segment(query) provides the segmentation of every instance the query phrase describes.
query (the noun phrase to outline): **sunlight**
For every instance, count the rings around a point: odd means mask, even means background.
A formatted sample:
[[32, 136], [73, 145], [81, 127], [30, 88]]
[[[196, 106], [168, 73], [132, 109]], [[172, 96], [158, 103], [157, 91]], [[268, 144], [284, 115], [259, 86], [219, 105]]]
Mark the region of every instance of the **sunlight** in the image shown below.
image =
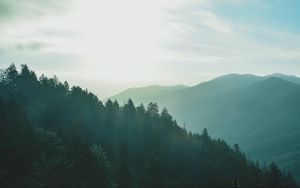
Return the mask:
[[300, 67], [300, 0], [98, 0], [0, 0], [0, 178], [0, 187], [105, 187], [109, 188], [126, 187], [268, 187], [297, 188], [300, 183], [299, 143], [300, 133]]
[[87, 62], [82, 69], [95, 70], [95, 74], [101, 74], [101, 77], [110, 80], [138, 80], [142, 79], [158, 60], [158, 49], [157, 45], [158, 35], [161, 29], [159, 22], [161, 3], [154, 1], [148, 2], [135, 0], [123, 1], [103, 1], [89, 0], [88, 2], [84, 1], [78, 1], [74, 9], [74, 13], [70, 17], [71, 23], [67, 23], [77, 27], [82, 36], [77, 47], [77, 51], [82, 51]]

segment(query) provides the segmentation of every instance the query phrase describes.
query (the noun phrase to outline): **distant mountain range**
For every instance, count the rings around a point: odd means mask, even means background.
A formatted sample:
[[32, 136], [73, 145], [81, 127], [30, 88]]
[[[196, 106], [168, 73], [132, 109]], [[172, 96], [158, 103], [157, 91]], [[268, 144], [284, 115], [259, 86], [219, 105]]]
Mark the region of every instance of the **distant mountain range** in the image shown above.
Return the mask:
[[152, 86], [141, 88], [132, 88], [110, 98], [115, 99], [121, 102], [126, 101], [130, 98], [137, 104], [142, 103], [157, 102], [161, 107], [166, 106], [171, 114], [175, 116], [178, 121], [181, 125], [185, 124], [186, 128], [193, 131], [200, 132], [206, 127], [212, 136], [222, 138], [232, 144], [238, 143], [244, 151], [251, 153], [251, 159], [258, 159], [263, 162], [273, 160], [279, 163], [283, 169], [290, 170], [300, 181], [300, 78], [298, 77], [276, 73], [262, 77], [248, 74], [230, 74], [219, 77], [207, 82], [204, 82], [192, 87], [182, 86]]

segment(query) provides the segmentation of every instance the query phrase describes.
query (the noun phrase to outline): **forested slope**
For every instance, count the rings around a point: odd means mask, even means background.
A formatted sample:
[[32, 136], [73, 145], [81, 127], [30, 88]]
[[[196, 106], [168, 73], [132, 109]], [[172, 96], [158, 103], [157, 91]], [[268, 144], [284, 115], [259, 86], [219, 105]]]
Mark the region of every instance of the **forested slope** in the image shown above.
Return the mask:
[[[287, 171], [291, 171], [298, 181], [300, 181], [300, 147], [299, 143], [300, 139], [300, 84], [300, 78], [276, 73], [262, 77], [251, 75], [245, 75], [233, 74], [222, 76], [207, 82], [201, 83], [195, 86], [172, 92], [149, 96], [141, 101], [138, 93], [131, 95], [131, 99], [135, 102], [144, 102], [153, 101], [159, 104], [167, 107], [180, 123], [184, 122], [188, 130], [199, 132], [205, 127], [209, 128], [212, 137], [220, 137], [226, 140], [229, 144], [239, 143], [246, 153], [250, 153], [252, 158], [265, 162], [276, 161], [280, 167]], [[124, 100], [129, 99], [125, 92], [113, 97], [119, 100]]]
[[205, 128], [202, 134], [193, 134], [178, 126], [176, 122], [165, 108], [160, 113], [157, 104], [151, 103], [145, 108], [142, 104], [136, 107], [130, 99], [124, 106], [119, 106], [118, 102], [109, 100], [103, 104], [94, 94], [75, 86], [70, 89], [67, 82], [61, 83], [56, 77], [48, 78], [42, 75], [38, 80], [35, 73], [23, 65], [21, 71], [16, 71], [16, 66], [12, 65], [1, 74], [0, 91], [0, 186], [52, 186], [125, 187], [203, 187], [212, 186], [216, 187], [275, 186], [289, 187], [296, 186], [291, 174], [280, 171], [274, 162], [268, 166], [262, 166], [257, 162], [250, 161], [237, 145], [232, 148], [221, 139], [211, 139]]

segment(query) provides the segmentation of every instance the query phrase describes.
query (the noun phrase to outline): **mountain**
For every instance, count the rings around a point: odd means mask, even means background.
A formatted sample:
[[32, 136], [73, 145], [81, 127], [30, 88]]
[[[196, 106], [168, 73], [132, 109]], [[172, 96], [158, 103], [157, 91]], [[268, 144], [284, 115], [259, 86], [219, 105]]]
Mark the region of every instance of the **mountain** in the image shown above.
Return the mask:
[[276, 73], [272, 74], [266, 76], [268, 77], [275, 77], [280, 78], [284, 80], [292, 82], [296, 84], [300, 84], [300, 78], [296, 76], [292, 75], [287, 75], [279, 73]]
[[[168, 94], [148, 97], [142, 100], [132, 91], [132, 100], [139, 103], [152, 101], [167, 107], [172, 115], [176, 116], [179, 123], [188, 129], [197, 132], [201, 131], [204, 127], [208, 128], [210, 134], [214, 137], [220, 137], [225, 139], [231, 144], [238, 143], [247, 152], [251, 153], [251, 157], [263, 161], [277, 161], [281, 167], [287, 170], [291, 170], [297, 177], [300, 181], [300, 163], [299, 159], [300, 151], [300, 147], [299, 143], [300, 139], [300, 85], [297, 84], [298, 77], [277, 74], [260, 77], [252, 75], [245, 75], [231, 74], [222, 76], [212, 80]], [[124, 94], [122, 93], [113, 97], [117, 99]]]
[[129, 98], [133, 95], [136, 96], [136, 100], [139, 101], [143, 101], [147, 99], [147, 98], [151, 98], [152, 96], [156, 96], [158, 97], [154, 100], [158, 100], [160, 97], [172, 95], [172, 93], [173, 93], [184, 89], [188, 87], [183, 85], [171, 86], [165, 86], [154, 85], [145, 87], [137, 88], [132, 88], [128, 89], [123, 92], [122, 91], [122, 96], [119, 96], [118, 99], [119, 102], [127, 102]]
[[[247, 158], [238, 145], [231, 147], [223, 140], [211, 138], [205, 128], [201, 134], [188, 132], [179, 126], [166, 109], [159, 111], [157, 104], [151, 103], [146, 108], [142, 105], [136, 107], [132, 101], [128, 100], [123, 106], [119, 106], [118, 102], [109, 100], [103, 103], [94, 94], [77, 86], [70, 88], [67, 82], [62, 83], [56, 77], [50, 78], [43, 76], [37, 79], [36, 74], [23, 64], [20, 72], [16, 71], [16, 66], [12, 65], [1, 74], [3, 78], [0, 82], [0, 186], [7, 187], [145, 187], [270, 187], [296, 187], [296, 183], [292, 175], [282, 170], [273, 162], [266, 168], [262, 168], [259, 163]], [[153, 93], [161, 94], [162, 88], [155, 86], [149, 89], [157, 91]], [[181, 93], [182, 86], [167, 88]]]

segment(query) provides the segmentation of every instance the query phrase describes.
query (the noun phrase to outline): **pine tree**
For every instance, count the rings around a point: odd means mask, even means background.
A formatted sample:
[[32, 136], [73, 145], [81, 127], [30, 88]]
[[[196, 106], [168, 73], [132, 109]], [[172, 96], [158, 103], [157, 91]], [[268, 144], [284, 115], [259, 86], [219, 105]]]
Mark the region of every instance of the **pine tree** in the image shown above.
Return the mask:
[[282, 176], [280, 169], [278, 169], [277, 165], [273, 162], [272, 162], [269, 167], [270, 170], [269, 175], [269, 183], [271, 187], [281, 187], [281, 174]]

